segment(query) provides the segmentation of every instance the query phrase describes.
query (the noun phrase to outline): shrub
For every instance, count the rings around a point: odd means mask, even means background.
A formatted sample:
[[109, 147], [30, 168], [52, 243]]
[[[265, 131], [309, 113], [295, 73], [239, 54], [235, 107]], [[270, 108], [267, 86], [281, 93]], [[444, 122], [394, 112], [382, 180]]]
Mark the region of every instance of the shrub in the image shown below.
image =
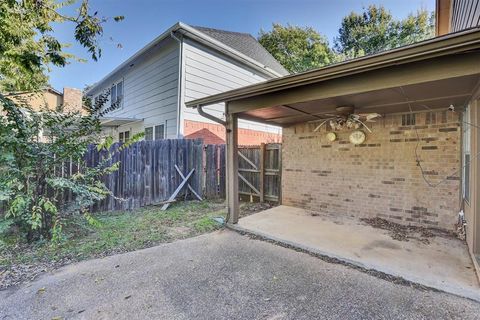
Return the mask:
[[[63, 113], [45, 109], [37, 112], [24, 103], [16, 102], [0, 94], [0, 106], [3, 110], [0, 114], [0, 199], [4, 212], [4, 224], [19, 231], [28, 241], [43, 239], [60, 240], [64, 219], [67, 215], [82, 214], [92, 224], [94, 220], [87, 208], [111, 193], [99, 179], [102, 175], [107, 175], [118, 169], [119, 163], [112, 162], [112, 155], [118, 150], [111, 150], [113, 139], [110, 137], [102, 138], [100, 117], [117, 108], [119, 102], [107, 108], [103, 107], [108, 100], [109, 92], [104, 92], [94, 104], [88, 99], [84, 102], [85, 114], [75, 113]], [[98, 149], [106, 149], [106, 156], [95, 166], [87, 167], [83, 156], [90, 144], [96, 144]], [[81, 169], [77, 173], [67, 176], [61, 174], [64, 163], [76, 163]], [[141, 137], [137, 134], [129, 142], [117, 148], [124, 148]], [[67, 200], [61, 195], [67, 192], [72, 194], [71, 200]]]

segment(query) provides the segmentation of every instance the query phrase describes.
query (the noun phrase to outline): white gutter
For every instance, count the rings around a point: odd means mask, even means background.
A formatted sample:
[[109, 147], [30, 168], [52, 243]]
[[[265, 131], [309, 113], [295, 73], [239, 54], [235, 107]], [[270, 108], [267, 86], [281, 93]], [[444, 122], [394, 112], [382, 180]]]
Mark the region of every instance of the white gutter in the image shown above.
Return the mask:
[[161, 41], [172, 35], [172, 33], [178, 31], [187, 36], [236, 60], [244, 63], [256, 70], [272, 78], [282, 77], [283, 75], [234, 49], [193, 28], [188, 25], [181, 22], [178, 22], [168, 29], [133, 55], [96, 83], [85, 93], [89, 95], [110, 78], [123, 69], [131, 64], [135, 60], [154, 47]]
[[178, 74], [177, 97], [177, 124], [176, 135], [179, 139], [183, 130], [181, 130], [182, 119], [181, 114], [182, 116], [182, 107], [183, 97], [182, 99], [183, 90], [182, 92], [183, 86], [183, 36], [181, 39], [177, 37], [173, 31], [171, 31], [170, 34], [171, 37], [178, 42], [179, 47], [179, 51]]

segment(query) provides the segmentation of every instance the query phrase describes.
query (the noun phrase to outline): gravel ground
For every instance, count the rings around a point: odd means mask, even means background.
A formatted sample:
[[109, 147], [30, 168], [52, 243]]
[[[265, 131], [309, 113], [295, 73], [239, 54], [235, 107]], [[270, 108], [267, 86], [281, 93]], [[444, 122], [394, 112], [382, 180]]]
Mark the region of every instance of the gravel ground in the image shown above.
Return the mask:
[[223, 230], [212, 233], [151, 248], [70, 265], [43, 276], [31, 283], [11, 288], [0, 292], [0, 319], [478, 319], [480, 304], [448, 294], [422, 290], [389, 282], [341, 265], [328, 263], [308, 255], [244, 236], [228, 230]]

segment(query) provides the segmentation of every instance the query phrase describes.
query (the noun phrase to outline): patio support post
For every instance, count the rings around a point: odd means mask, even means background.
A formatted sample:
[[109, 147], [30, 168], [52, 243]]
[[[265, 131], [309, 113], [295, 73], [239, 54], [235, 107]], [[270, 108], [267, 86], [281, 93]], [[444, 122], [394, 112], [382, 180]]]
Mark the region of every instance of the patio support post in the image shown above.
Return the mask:
[[238, 118], [236, 114], [230, 114], [228, 111], [228, 104], [225, 110], [227, 110], [226, 117], [226, 174], [227, 182], [226, 187], [228, 218], [227, 222], [235, 224], [238, 223], [239, 215], [239, 206], [238, 183]]

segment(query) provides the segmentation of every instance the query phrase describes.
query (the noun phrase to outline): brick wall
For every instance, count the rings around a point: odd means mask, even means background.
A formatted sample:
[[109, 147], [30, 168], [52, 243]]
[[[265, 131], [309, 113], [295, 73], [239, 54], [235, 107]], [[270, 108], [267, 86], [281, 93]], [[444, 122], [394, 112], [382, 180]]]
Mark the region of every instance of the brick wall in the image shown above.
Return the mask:
[[415, 161], [415, 148], [418, 139], [413, 126], [402, 126], [402, 115], [389, 115], [369, 125], [373, 133], [366, 132], [367, 138], [363, 145], [355, 146], [350, 144], [348, 138], [350, 131], [337, 132], [338, 139], [332, 143], [326, 140], [325, 135], [329, 128], [325, 126], [318, 132], [312, 132], [317, 124], [313, 123], [297, 125], [283, 130], [283, 157], [282, 198], [283, 204], [336, 215], [350, 215], [360, 217], [380, 217], [400, 223], [442, 228], [451, 230], [456, 222], [459, 205], [461, 137], [458, 114], [451, 112], [416, 113], [416, 126], [419, 137], [418, 154], [426, 173], [426, 177], [433, 184], [455, 173], [436, 188], [427, 186]]
[[[186, 120], [184, 122], [184, 138], [190, 139], [203, 138], [205, 144], [224, 144], [226, 132], [225, 127], [219, 124], [215, 124]], [[262, 143], [276, 143], [281, 142], [282, 137], [278, 134], [255, 130], [239, 128], [238, 131], [238, 141], [239, 145], [259, 145]]]

